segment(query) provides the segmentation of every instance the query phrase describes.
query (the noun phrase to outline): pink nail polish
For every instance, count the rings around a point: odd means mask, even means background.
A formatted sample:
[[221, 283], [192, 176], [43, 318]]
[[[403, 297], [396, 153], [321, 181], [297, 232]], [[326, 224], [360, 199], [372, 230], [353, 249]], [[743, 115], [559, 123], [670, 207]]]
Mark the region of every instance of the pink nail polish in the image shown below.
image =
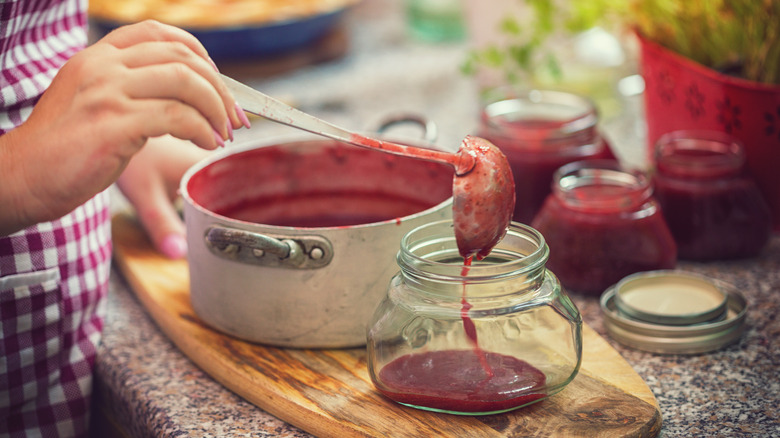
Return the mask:
[[235, 104], [236, 112], [243, 125], [247, 128], [251, 128], [251, 124], [248, 118], [241, 107], [237, 103]]
[[219, 72], [219, 69], [215, 62], [214, 62], [212, 58], [209, 57], [208, 60], [211, 64], [215, 71]]
[[172, 259], [177, 259], [185, 257], [187, 253], [187, 243], [185, 238], [178, 234], [170, 234], [162, 240], [160, 250], [164, 255]]
[[221, 134], [215, 129], [213, 130], [215, 141], [216, 141], [218, 146], [223, 148], [225, 147], [225, 143], [223, 139]]
[[230, 141], [232, 142], [234, 139], [234, 131], [232, 125], [232, 124], [229, 119], [227, 123], [228, 136]]

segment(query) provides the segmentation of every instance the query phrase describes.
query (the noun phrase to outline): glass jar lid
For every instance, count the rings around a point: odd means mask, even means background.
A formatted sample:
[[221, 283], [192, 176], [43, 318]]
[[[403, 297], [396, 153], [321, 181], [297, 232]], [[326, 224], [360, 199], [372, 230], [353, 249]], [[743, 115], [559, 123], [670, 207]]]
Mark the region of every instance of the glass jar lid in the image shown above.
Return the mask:
[[[621, 344], [644, 351], [666, 354], [698, 354], [717, 350], [737, 341], [744, 331], [747, 308], [747, 301], [734, 287], [724, 282], [677, 270], [661, 270], [632, 275], [606, 290], [601, 296], [600, 305], [607, 331], [611, 337]], [[679, 304], [668, 307], [660, 302], [666, 297]], [[681, 292], [675, 299], [675, 290]], [[669, 317], [675, 324], [668, 323]], [[658, 300], [653, 300], [652, 296], [657, 296]]]

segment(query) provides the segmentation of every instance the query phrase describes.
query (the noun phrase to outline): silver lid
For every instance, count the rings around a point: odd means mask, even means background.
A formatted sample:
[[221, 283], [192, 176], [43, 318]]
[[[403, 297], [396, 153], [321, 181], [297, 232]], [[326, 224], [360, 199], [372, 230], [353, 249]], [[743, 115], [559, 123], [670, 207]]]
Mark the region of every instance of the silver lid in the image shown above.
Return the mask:
[[715, 320], [724, 316], [727, 310], [727, 294], [723, 289], [719, 288], [708, 278], [700, 275], [678, 270], [663, 270], [659, 271], [642, 272], [625, 277], [615, 285], [615, 303], [619, 311], [634, 319], [646, 322], [668, 325], [690, 325]]
[[[746, 300], [731, 286], [726, 283], [712, 279], [705, 280], [726, 295], [725, 303], [726, 311], [713, 319], [685, 325], [675, 325], [644, 321], [633, 317], [618, 308], [616, 296], [617, 285], [608, 289], [602, 294], [600, 302], [602, 312], [605, 318], [605, 327], [612, 338], [624, 345], [644, 351], [668, 354], [698, 354], [717, 350], [737, 341], [744, 331], [747, 308]], [[651, 277], [655, 274], [660, 276], [667, 275], [688, 277], [684, 271], [656, 271], [645, 274]]]

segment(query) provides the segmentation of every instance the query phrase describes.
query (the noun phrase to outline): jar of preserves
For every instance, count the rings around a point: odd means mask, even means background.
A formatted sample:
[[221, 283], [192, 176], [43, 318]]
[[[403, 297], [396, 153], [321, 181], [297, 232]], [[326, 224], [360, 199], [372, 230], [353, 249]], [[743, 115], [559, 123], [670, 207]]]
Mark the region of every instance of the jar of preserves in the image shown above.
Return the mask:
[[573, 379], [579, 369], [582, 351], [581, 319], [578, 309], [563, 292], [555, 275], [546, 268], [548, 248], [541, 234], [528, 226], [515, 223], [510, 226], [506, 236], [487, 257], [467, 265], [458, 252], [451, 221], [439, 221], [418, 227], [403, 238], [397, 259], [400, 269], [390, 283], [387, 294], [374, 313], [367, 335], [368, 367], [372, 381], [380, 392], [396, 402], [419, 409], [465, 415], [494, 414], [519, 408], [543, 399], [559, 391]]
[[531, 225], [544, 235], [550, 248], [548, 266], [559, 278], [564, 287], [582, 293], [598, 295], [625, 276], [642, 271], [673, 268], [676, 263], [676, 245], [660, 210], [658, 202], [652, 195], [652, 186], [649, 177], [641, 171], [623, 169], [616, 161], [590, 160], [567, 164], [556, 171], [551, 193]]
[[655, 172], [654, 176], [655, 194], [661, 205], [664, 216], [677, 244], [679, 258], [698, 261], [740, 258], [755, 256], [765, 247], [772, 233], [771, 211], [754, 180], [746, 173], [744, 148], [738, 140], [725, 133], [710, 131], [676, 131], [664, 135], [657, 141], [654, 151]]
[[614, 154], [598, 128], [599, 117], [595, 105], [588, 99], [571, 93], [548, 90], [531, 90], [507, 96], [505, 92], [502, 98], [486, 105], [481, 112], [479, 135], [500, 148], [507, 158], [515, 179], [516, 200], [513, 221], [530, 224], [549, 193], [554, 171], [567, 163], [587, 159], [615, 159]]

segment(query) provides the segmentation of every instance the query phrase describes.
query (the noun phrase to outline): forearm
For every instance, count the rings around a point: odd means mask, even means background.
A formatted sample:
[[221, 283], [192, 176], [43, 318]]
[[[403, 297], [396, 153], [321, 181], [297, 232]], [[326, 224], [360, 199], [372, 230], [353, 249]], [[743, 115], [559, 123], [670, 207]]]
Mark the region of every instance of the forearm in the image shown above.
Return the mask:
[[78, 195], [72, 191], [66, 196], [56, 196], [56, 194], [69, 192], [70, 182], [60, 180], [57, 176], [64, 166], [69, 168], [70, 164], [61, 160], [55, 155], [37, 152], [34, 144], [39, 141], [50, 141], [43, 136], [35, 134], [23, 124], [0, 137], [0, 236], [8, 235], [38, 223], [56, 219], [68, 213], [90, 197], [86, 193]]
[[29, 195], [24, 173], [23, 159], [18, 151], [23, 147], [19, 143], [19, 135], [13, 130], [0, 137], [0, 173], [2, 177], [0, 185], [0, 236], [4, 236], [25, 228], [37, 222], [31, 205], [34, 201]]

